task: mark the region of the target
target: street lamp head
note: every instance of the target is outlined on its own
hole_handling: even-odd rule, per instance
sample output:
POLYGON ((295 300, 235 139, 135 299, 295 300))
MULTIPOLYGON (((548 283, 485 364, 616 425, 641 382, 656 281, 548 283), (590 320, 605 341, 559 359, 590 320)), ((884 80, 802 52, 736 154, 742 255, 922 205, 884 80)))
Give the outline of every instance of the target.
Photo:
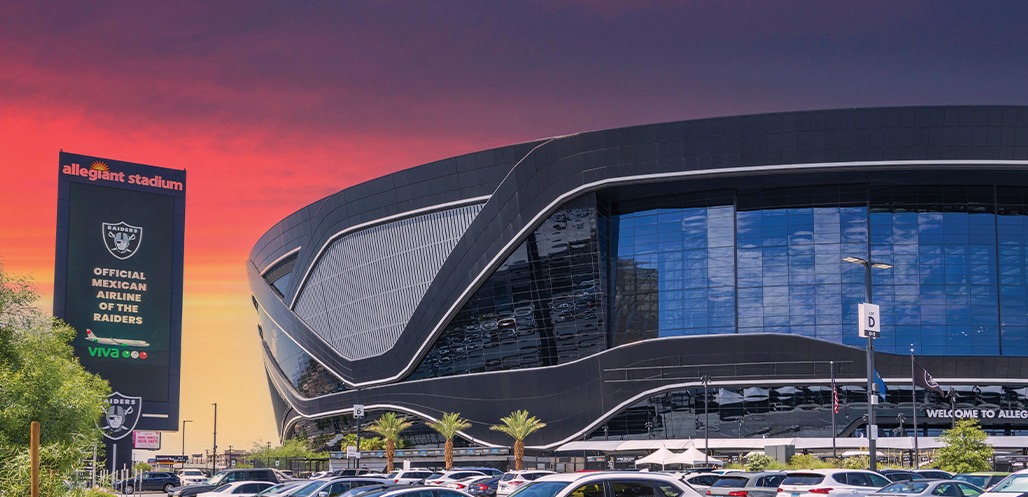
POLYGON ((867 265, 868 263, 867 261, 861 258, 849 256, 842 259, 845 262, 859 264, 863 265, 867 265))
POLYGON ((878 269, 890 269, 894 266, 893 265, 885 263, 877 262, 873 262, 872 264, 871 262, 871 267, 878 269))

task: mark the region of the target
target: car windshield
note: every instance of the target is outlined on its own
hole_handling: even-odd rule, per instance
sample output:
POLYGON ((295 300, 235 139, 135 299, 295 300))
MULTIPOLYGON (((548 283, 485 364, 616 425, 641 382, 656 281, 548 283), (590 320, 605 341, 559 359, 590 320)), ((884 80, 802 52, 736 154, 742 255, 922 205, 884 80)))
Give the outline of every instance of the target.
POLYGON ((1019 475, 1012 475, 1003 480, 990 490, 990 492, 998 492, 1019 493, 1028 492, 1028 474, 1021 474, 1019 475))
POLYGON ((570 482, 550 481, 544 482, 536 481, 527 484, 509 495, 509 497, 553 497, 564 488, 568 486, 570 482))
POLYGON ((987 488, 990 477, 985 475, 970 475, 958 474, 953 477, 953 479, 966 482, 982 488, 987 488))
POLYGON ((297 497, 306 497, 314 494, 315 491, 323 486, 326 483, 323 481, 315 481, 310 483, 291 494, 297 497))
POLYGON ((923 492, 928 487, 928 483, 923 483, 912 481, 905 481, 891 484, 884 487, 875 493, 892 493, 915 494, 923 492))
POLYGON ((211 477, 207 482, 207 485, 217 486, 221 485, 222 481, 225 479, 227 472, 218 472, 211 477))
POLYGON ((734 488, 741 487, 745 487, 748 480, 748 478, 744 477, 720 477, 715 483, 710 486, 713 487, 730 487, 734 488))
POLYGON ((819 484, 824 480, 825 476, 820 474, 790 474, 780 483, 783 485, 815 485, 819 484))

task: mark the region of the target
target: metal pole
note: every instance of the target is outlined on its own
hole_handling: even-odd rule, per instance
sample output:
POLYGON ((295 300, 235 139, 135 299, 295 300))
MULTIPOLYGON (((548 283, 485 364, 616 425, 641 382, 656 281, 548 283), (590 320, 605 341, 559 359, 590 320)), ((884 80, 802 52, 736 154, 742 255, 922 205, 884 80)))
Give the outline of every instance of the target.
MULTIPOLYGON (((877 400, 875 396, 874 385, 874 351, 873 336, 868 332, 866 344, 868 419, 868 424, 867 428, 869 451, 869 468, 872 472, 877 470, 877 454, 876 447, 877 429, 874 406, 877 400)), ((871 265, 871 261, 864 261, 865 275, 865 289, 866 303, 872 303, 871 265)))
POLYGON ((710 377, 709 375, 703 375, 702 378, 704 385, 704 413, 705 419, 704 423, 705 441, 705 466, 709 466, 709 410, 708 406, 709 402, 708 388, 710 377))
POLYGON ((834 375, 834 361, 830 361, 831 374, 832 400, 832 415, 831 419, 832 421, 832 447, 833 459, 837 458, 837 453, 836 438, 837 434, 836 415, 836 400, 837 396, 836 383, 834 375))
POLYGON ((914 344, 910 344, 911 359, 912 391, 913 419, 913 435, 914 455, 913 468, 918 469, 920 460, 919 457, 918 432, 918 413, 919 407, 917 401, 917 396, 915 375, 914 344))
MULTIPOLYGON (((185 438, 186 434, 185 429, 186 423, 193 421, 191 420, 182 420, 182 430, 181 451, 181 455, 185 457, 185 438)), ((184 468, 185 462, 183 462, 181 467, 184 468)))
POLYGON ((217 461, 216 462, 217 454, 217 403, 213 403, 214 411, 213 438, 212 465, 212 477, 216 473, 216 469, 217 461))

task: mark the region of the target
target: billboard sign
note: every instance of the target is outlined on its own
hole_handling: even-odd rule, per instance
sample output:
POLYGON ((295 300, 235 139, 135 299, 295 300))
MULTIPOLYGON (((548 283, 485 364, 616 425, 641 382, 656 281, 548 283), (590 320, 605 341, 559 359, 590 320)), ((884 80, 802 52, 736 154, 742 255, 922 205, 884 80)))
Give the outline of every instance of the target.
POLYGON ((161 448, 161 432, 155 431, 133 431, 133 449, 158 450, 161 448))
POLYGON ((185 198, 185 171, 62 152, 59 158, 57 245, 55 265, 54 313, 79 332, 72 344, 83 367, 109 380, 113 390, 126 398, 141 398, 139 412, 125 414, 139 416, 137 428, 149 430, 176 430, 178 425, 185 198))

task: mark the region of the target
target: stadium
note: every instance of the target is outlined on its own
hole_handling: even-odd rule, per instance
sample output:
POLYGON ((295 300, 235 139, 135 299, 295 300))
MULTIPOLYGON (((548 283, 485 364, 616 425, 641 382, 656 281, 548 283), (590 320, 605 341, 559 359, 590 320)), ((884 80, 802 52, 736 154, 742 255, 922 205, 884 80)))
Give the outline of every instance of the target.
MULTIPOLYGON (((354 186, 307 205, 275 225, 254 245, 247 266, 278 428, 283 436, 320 436, 329 445, 354 428, 353 405, 365 405, 370 417, 392 410, 424 422, 455 411, 473 423, 461 436, 464 446, 506 447, 512 440, 488 427, 515 410, 525 409, 548 425, 525 441, 532 449, 550 451, 636 440, 860 439, 867 436, 866 342, 857 333, 857 309, 869 280, 874 303, 881 305, 881 336, 874 341, 874 368, 888 385, 876 410, 881 441, 911 436, 916 414, 919 436, 934 437, 957 417, 977 417, 992 438, 1028 436, 1028 106, 941 106, 805 111, 694 120, 579 133, 507 146, 424 164, 354 186), (938 392, 912 387, 914 361, 938 380, 938 392), (882 270, 848 263, 845 259, 884 263, 882 270)), ((419 423, 405 436, 408 446, 435 447, 442 439, 419 423)))

